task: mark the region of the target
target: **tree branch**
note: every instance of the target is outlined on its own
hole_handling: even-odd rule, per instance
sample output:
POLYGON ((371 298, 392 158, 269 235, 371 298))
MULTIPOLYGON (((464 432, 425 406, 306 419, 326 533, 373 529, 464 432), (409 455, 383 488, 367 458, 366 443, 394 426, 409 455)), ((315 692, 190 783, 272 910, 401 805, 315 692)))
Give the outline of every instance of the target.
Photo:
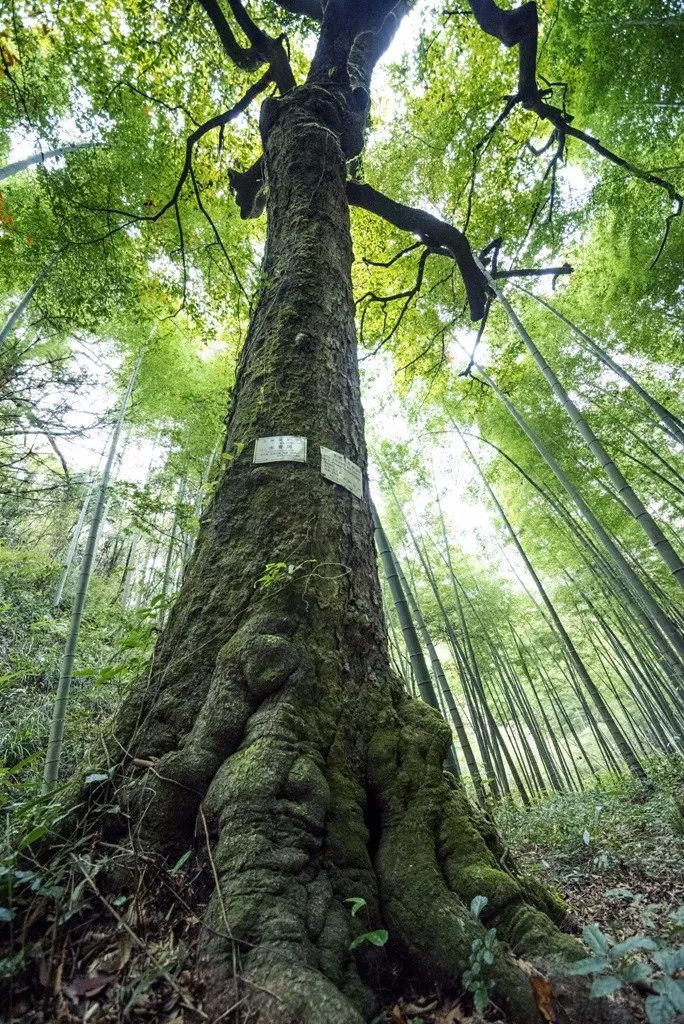
MULTIPOLYGON (((650 266, 652 268, 660 257, 667 239, 672 222, 684 210, 684 198, 671 182, 626 160, 605 146, 596 138, 572 125, 572 117, 563 110, 544 101, 552 90, 540 90, 537 83, 538 16, 536 2, 530 0, 514 10, 503 10, 492 0, 467 0, 478 24, 486 33, 498 39, 508 47, 519 46, 518 94, 507 103, 503 116, 507 115, 515 104, 519 102, 542 119, 550 122, 556 129, 559 147, 561 152, 566 136, 576 138, 630 175, 662 189, 672 201, 673 209, 666 219, 665 231, 656 255, 650 266)), ((501 124, 501 116, 494 125, 501 124)))
POLYGON ((255 97, 265 90, 272 80, 270 68, 260 79, 249 88, 245 94, 232 108, 211 118, 190 134, 186 140, 185 159, 180 175, 170 199, 155 214, 137 214, 129 211, 112 208, 107 209, 88 207, 85 203, 80 205, 95 212, 107 212, 130 218, 134 221, 143 221, 154 222, 158 220, 170 209, 177 205, 183 187, 190 173, 194 148, 198 141, 211 130, 224 125, 233 120, 247 109, 255 97))
POLYGON ((573 273, 573 268, 570 264, 566 263, 561 266, 544 268, 517 268, 506 270, 499 270, 491 275, 496 279, 519 277, 531 277, 552 276, 554 285, 557 277, 573 273))
POLYGON ((287 54, 283 45, 283 36, 273 39, 254 22, 240 0, 227 0, 236 22, 251 44, 251 48, 269 64, 273 79, 282 95, 296 87, 296 83, 287 54))
POLYGON ((264 166, 263 157, 259 157, 257 161, 246 171, 242 172, 232 168, 228 173, 230 187, 233 192, 242 219, 249 219, 258 218, 264 210, 265 200, 262 189, 264 182, 264 166))
POLYGON ((239 44, 221 7, 218 0, 198 0, 212 23, 227 55, 237 66, 247 71, 253 71, 268 62, 272 77, 282 94, 294 88, 296 84, 281 38, 273 39, 257 26, 239 0, 228 0, 231 11, 238 25, 249 41, 250 47, 244 47, 239 44))
POLYGON ((362 208, 383 218, 396 227, 416 235, 432 249, 445 250, 458 265, 465 287, 472 320, 477 321, 484 315, 487 291, 485 278, 475 263, 470 245, 465 235, 453 226, 428 213, 394 201, 367 184, 349 180, 347 184, 347 197, 350 204, 362 208))
POLYGON ((253 47, 247 48, 240 46, 217 0, 198 0, 214 27, 226 54, 237 66, 246 71, 256 71, 264 62, 262 57, 253 47))

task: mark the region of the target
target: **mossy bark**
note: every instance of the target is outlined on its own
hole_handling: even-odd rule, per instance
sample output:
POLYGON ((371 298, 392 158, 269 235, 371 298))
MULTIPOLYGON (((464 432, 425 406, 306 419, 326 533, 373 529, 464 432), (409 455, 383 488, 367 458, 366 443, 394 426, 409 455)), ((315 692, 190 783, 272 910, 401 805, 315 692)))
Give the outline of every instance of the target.
MULTIPOLYGON (((476 894, 488 896, 485 918, 502 940, 494 970, 496 1002, 517 1022, 541 1021, 529 976, 510 953, 549 966, 582 955, 577 943, 556 927, 563 911, 543 892, 525 884, 506 867, 498 836, 442 767, 452 737, 435 711, 409 698, 390 670, 376 569, 370 503, 321 477, 320 445, 341 452, 362 468, 367 489, 363 416, 360 398, 351 279, 352 249, 345 189, 345 155, 321 88, 310 85, 267 105, 262 119, 268 199, 268 230, 262 289, 243 352, 228 424, 225 467, 175 607, 157 648, 151 672, 122 708, 116 735, 129 760, 119 792, 138 841, 174 855, 208 834, 217 886, 207 911, 199 962, 207 984, 207 1011, 217 1017, 235 1000, 231 980, 237 971, 254 1021, 356 1024, 374 1014, 377 988, 406 967, 420 971, 426 983, 456 986, 483 925, 470 916, 467 905, 476 894), (304 435, 308 440, 308 463, 252 464, 254 439, 273 434, 304 435), (386 949, 348 949, 356 933, 385 926, 391 935, 386 949), (259 582, 269 562, 293 567, 269 585, 259 582), (362 896, 366 909, 353 919, 344 900, 362 896)), ((571 1019, 589 1019, 583 999, 571 1019)))

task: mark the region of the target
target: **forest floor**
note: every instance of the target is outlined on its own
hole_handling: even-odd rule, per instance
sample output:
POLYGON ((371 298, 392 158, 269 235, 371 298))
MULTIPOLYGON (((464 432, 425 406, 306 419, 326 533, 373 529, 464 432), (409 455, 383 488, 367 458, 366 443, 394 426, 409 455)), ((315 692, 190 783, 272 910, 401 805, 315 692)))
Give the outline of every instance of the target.
MULTIPOLYGON (((494 817, 517 865, 559 893, 565 899, 578 930, 588 925, 597 925, 601 932, 620 942, 634 935, 648 936, 661 948, 674 949, 684 944, 684 822, 679 812, 684 796, 681 765, 662 764, 654 779, 646 785, 623 779, 602 780, 584 793, 553 795, 528 809, 512 804, 499 806, 494 817)), ((491 1003, 483 1015, 474 1014, 466 999, 443 999, 438 992, 402 999, 386 1009, 377 1020, 378 1024, 472 1024, 502 1020, 491 1003)), ((642 1014, 643 998, 631 993, 630 1001, 636 1020, 648 1018, 642 1014)), ((666 1019, 684 1021, 684 1014, 666 1019)))
MULTIPOLYGON (((684 975, 684 823, 678 809, 684 801, 683 765, 661 763, 649 784, 603 778, 582 793, 549 796, 528 809, 507 803, 494 810, 497 824, 515 862, 565 897, 578 931, 588 924, 619 943, 634 935, 646 936, 656 959, 663 951, 682 960, 672 971, 674 979, 684 975)), ((189 852, 174 867, 149 861, 141 891, 163 889, 167 899, 154 901, 155 913, 147 917, 144 944, 123 920, 124 906, 108 893, 108 913, 102 918, 102 896, 93 877, 99 866, 88 860, 90 871, 82 879, 74 867, 80 862, 66 849, 61 877, 22 879, 33 892, 31 916, 45 916, 46 899, 57 881, 68 897, 66 917, 76 914, 63 955, 47 957, 42 942, 30 953, 23 941, 15 949, 15 964, 0 959, 0 989, 15 968, 26 967, 29 955, 39 962, 40 983, 26 981, 15 988, 8 1020, 31 1024, 78 1021, 183 1024, 202 1020, 202 993, 194 978, 192 964, 200 911, 187 903, 187 886, 197 871, 189 852), (78 904, 90 893, 93 915, 78 913, 78 904)), ((456 996, 427 990, 417 977, 377 1015, 373 1024, 492 1024, 503 1019, 490 1002, 482 1014, 475 1013, 471 994, 456 996)), ((639 949, 621 963, 650 963, 651 980, 663 977, 650 952, 639 949)), ((643 985, 641 995, 631 987, 627 994, 634 1021, 645 1020, 643 985)), ((684 1019, 673 1014, 648 1019, 669 1024, 684 1019)))

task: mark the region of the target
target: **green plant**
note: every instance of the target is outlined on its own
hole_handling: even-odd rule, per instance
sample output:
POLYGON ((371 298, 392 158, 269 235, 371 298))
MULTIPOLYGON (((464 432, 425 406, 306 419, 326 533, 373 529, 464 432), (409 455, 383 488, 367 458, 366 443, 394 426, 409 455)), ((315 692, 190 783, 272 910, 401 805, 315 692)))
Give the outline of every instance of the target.
MULTIPOLYGON (((389 936, 387 929, 377 929, 370 931, 364 932, 355 937, 349 945, 349 950, 352 951, 366 942, 379 947, 383 946, 387 943, 389 936)), ((366 900, 361 897, 350 897, 344 901, 351 904, 351 916, 355 917, 360 910, 366 907, 366 900)))
MULTIPOLYGON (((647 991, 643 1009, 650 1024, 670 1024, 678 1012, 684 1011, 684 947, 659 946, 651 937, 636 934, 617 944, 594 923, 583 928, 582 936, 593 955, 578 961, 567 970, 570 975, 594 975, 590 993, 594 997, 606 997, 627 986, 637 986, 640 992, 647 991), (651 965, 634 955, 646 953, 650 957, 651 965)), ((680 908, 673 916, 676 922, 683 914, 684 908, 680 908)))
POLYGON ((285 562, 273 562, 266 564, 264 571, 255 584, 263 591, 266 591, 285 580, 291 578, 299 567, 285 562))
MULTIPOLYGON (((475 1008, 478 1013, 482 1013, 489 1004, 491 992, 494 984, 490 970, 494 963, 494 952, 496 944, 496 928, 486 929, 484 936, 476 938, 472 941, 468 967, 461 978, 464 989, 472 994, 475 1008)), ((488 903, 488 898, 482 895, 476 895, 470 903, 470 912, 475 919, 479 920, 482 911, 488 903)))

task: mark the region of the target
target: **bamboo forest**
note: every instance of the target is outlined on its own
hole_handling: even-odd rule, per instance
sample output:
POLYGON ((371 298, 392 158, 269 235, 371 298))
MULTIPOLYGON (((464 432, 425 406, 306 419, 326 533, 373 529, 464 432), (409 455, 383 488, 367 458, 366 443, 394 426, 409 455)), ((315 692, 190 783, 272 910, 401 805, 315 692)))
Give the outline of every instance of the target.
POLYGON ((26 1024, 675 1024, 684 1018, 684 5, 675 0, 0 0, 0 1022, 26 1024))

